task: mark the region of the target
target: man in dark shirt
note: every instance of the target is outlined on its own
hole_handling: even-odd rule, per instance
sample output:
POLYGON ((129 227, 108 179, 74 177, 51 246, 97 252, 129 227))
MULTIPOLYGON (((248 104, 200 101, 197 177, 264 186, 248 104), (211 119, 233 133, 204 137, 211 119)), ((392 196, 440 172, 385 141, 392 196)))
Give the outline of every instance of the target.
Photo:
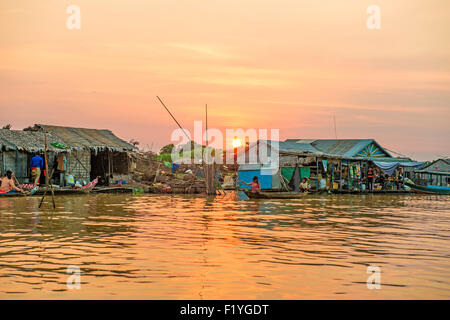
POLYGON ((38 185, 39 184, 39 180, 41 173, 41 169, 43 169, 43 160, 41 156, 37 155, 35 155, 31 160, 30 165, 31 169, 32 181, 35 185, 38 185))

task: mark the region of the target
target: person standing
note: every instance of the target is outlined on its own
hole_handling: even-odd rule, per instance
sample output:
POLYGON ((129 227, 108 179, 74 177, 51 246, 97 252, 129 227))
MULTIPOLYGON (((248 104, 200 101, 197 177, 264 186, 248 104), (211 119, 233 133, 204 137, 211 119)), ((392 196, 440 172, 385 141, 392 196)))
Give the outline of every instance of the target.
POLYGON ((368 187, 369 191, 373 191, 373 189, 374 183, 373 185, 374 179, 374 174, 372 168, 369 168, 368 173, 367 171, 367 175, 368 187))
POLYGON ((36 154, 31 160, 30 164, 32 180, 33 184, 37 186, 38 184, 39 186, 39 181, 41 173, 41 171, 43 168, 43 161, 42 157, 36 154))

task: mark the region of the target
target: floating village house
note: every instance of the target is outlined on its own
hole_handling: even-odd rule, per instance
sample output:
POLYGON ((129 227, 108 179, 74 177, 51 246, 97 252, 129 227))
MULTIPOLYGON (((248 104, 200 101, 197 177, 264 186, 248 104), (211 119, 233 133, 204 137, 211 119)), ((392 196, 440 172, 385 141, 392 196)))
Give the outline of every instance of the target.
POLYGON ((68 127, 37 124, 22 131, 12 130, 1 130, 0 139, 0 146, 2 146, 2 158, 7 159, 2 162, 2 170, 13 169, 20 182, 26 182, 29 175, 29 163, 32 156, 37 153, 44 154, 44 134, 47 142, 49 172, 54 166, 55 161, 59 161, 55 168, 59 170, 55 177, 56 182, 63 185, 66 176, 73 176, 75 181, 83 183, 101 177, 100 181, 104 184, 114 183, 119 180, 129 181, 132 177, 132 172, 135 167, 136 159, 135 155, 136 147, 117 137, 109 130, 104 130, 68 127))
POLYGON ((446 186, 450 185, 450 158, 445 159, 440 159, 433 161, 418 168, 414 172, 414 180, 415 184, 424 185, 446 186))
MULTIPOLYGON (((252 151, 258 153, 260 146, 264 143, 269 157, 275 148, 279 155, 279 166, 280 170, 276 170, 275 164, 267 163, 262 164, 259 159, 254 163, 246 163, 239 166, 239 179, 248 182, 252 180, 253 176, 257 176, 261 184, 261 189, 284 190, 297 190, 302 177, 310 178, 311 187, 315 189, 352 189, 356 188, 361 189, 369 167, 377 167, 390 176, 400 165, 406 172, 406 176, 411 175, 413 170, 405 169, 416 167, 423 164, 422 162, 415 162, 407 158, 395 158, 384 148, 373 139, 290 139, 276 142, 268 140, 261 140, 251 145, 245 153, 246 160, 250 157, 246 154, 252 151), (344 178, 346 185, 340 183, 344 178)), ((240 184, 240 188, 249 188, 245 184, 240 184)))
MULTIPOLYGON (((17 179, 21 182, 28 182, 30 171, 29 164, 32 157, 36 154, 43 154, 45 147, 45 140, 51 141, 55 143, 63 144, 63 141, 57 136, 50 134, 45 135, 43 132, 35 132, 4 129, 0 129, 0 174, 2 175, 8 170, 12 170, 15 174, 17 179)), ((63 150, 48 144, 47 149, 49 157, 53 159, 55 155, 70 152, 70 150, 63 150)))

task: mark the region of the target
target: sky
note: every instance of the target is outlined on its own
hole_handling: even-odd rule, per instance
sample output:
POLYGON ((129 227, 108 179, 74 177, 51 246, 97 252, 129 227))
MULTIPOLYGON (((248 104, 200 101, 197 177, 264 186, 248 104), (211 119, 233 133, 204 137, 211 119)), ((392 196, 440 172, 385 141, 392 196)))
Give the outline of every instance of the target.
POLYGON ((157 100, 156 95, 161 97, 181 124, 188 130, 193 130, 193 121, 205 119, 204 106, 208 103, 208 127, 221 129, 250 128, 280 129, 280 138, 324 139, 343 138, 373 138, 387 149, 418 160, 429 160, 450 155, 450 21, 448 17, 450 2, 446 0, 323 0, 319 1, 305 0, 72 0, 1 0, 0 5, 0 125, 11 123, 14 129, 21 129, 36 123, 105 129, 109 129, 124 140, 137 139, 141 147, 156 150, 170 142, 171 132, 178 127, 157 100), (366 22, 370 15, 366 11, 371 4, 380 7, 381 29, 367 29, 366 22), (70 15, 66 10, 69 5, 78 5, 81 13, 80 29, 70 29, 65 25, 70 15))

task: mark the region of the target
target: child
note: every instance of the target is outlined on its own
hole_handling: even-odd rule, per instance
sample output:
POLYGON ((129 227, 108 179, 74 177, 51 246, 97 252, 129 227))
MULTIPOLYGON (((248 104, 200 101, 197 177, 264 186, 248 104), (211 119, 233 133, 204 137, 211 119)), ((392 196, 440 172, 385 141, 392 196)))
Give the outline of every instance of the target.
POLYGON ((261 191, 261 187, 257 176, 255 176, 254 175, 253 180, 251 183, 247 183, 243 181, 239 180, 237 180, 237 181, 245 184, 249 186, 251 186, 251 192, 254 193, 260 193, 261 191))

